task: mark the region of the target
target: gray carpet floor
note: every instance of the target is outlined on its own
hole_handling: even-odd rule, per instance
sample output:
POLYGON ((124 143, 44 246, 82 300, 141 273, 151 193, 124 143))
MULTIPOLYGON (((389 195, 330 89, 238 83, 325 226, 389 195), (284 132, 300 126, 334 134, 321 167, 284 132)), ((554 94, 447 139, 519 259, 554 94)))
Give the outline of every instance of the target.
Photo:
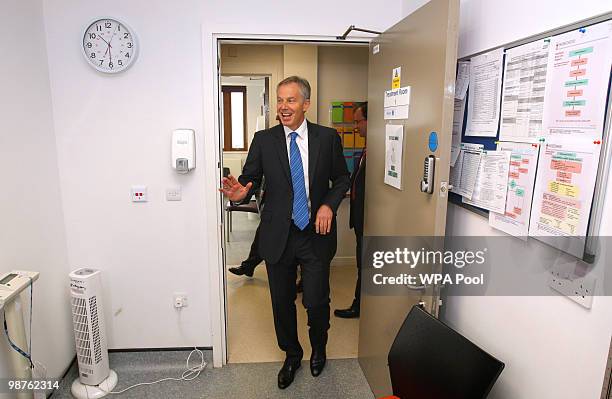
MULTIPOLYGON (((230 364, 222 368, 212 368, 212 351, 204 351, 207 367, 195 380, 186 382, 168 381, 153 385, 136 387, 122 394, 107 396, 111 397, 136 399, 177 398, 245 398, 252 399, 266 398, 319 399, 370 399, 374 398, 356 359, 329 360, 322 374, 316 378, 311 376, 307 359, 303 361, 292 385, 283 391, 277 388, 277 375, 282 363, 254 363, 230 364)), ((118 374, 118 383, 114 390, 118 391, 137 383, 153 381, 168 377, 180 377, 186 366, 186 360, 190 351, 149 351, 147 352, 114 352, 109 354, 111 368, 118 374)), ((71 398, 70 386, 79 373, 74 363, 59 387, 52 395, 52 399, 71 398)), ((201 360, 195 353, 191 359, 191 367, 201 360)))

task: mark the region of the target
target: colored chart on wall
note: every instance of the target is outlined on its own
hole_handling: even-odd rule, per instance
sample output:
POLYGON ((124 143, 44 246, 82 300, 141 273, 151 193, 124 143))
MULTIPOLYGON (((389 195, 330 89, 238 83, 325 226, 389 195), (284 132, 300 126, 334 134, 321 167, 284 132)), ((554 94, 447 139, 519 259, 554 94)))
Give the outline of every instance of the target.
POLYGON ((603 132, 608 83, 610 79, 610 69, 612 62, 612 21, 608 21, 555 36, 551 39, 548 66, 548 74, 544 113, 544 129, 546 134, 578 135, 590 139, 601 139, 603 132))
POLYGON ((539 148, 538 144, 502 142, 498 144, 498 151, 508 151, 511 153, 508 177, 509 175, 505 211, 504 213, 489 212, 489 225, 506 233, 526 239, 528 231, 535 180, 539 148))
POLYGON ((547 139, 540 152, 529 234, 533 236, 585 236, 586 234, 598 165, 600 146, 596 144, 575 140, 568 138, 559 137, 547 139))

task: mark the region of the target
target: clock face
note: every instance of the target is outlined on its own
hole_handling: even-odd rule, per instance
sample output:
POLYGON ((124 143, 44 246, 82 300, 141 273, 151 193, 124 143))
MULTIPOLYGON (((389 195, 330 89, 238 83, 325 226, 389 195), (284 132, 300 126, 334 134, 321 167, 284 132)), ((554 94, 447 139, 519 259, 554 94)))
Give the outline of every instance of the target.
POLYGON ((82 43, 84 54, 90 65, 100 72, 109 73, 115 73, 120 72, 128 68, 134 62, 137 52, 137 44, 136 39, 132 31, 124 24, 114 19, 107 18, 97 20, 90 24, 84 34, 82 43))

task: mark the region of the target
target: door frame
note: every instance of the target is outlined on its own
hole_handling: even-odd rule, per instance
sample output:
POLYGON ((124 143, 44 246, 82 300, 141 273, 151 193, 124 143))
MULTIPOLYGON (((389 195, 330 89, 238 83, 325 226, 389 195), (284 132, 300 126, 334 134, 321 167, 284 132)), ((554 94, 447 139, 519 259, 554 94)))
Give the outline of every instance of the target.
POLYGON ((222 195, 216 190, 221 186, 222 168, 221 170, 222 152, 221 141, 222 127, 220 104, 220 43, 249 44, 316 44, 320 43, 354 45, 368 45, 373 37, 356 37, 339 40, 334 36, 279 35, 239 34, 208 32, 202 25, 202 57, 203 131, 200 135, 203 150, 205 182, 205 198, 207 205, 205 215, 205 233, 207 237, 206 254, 210 282, 209 289, 211 336, 213 353, 213 367, 221 367, 227 364, 228 359, 227 342, 227 296, 225 272, 225 245, 223 201, 222 195))

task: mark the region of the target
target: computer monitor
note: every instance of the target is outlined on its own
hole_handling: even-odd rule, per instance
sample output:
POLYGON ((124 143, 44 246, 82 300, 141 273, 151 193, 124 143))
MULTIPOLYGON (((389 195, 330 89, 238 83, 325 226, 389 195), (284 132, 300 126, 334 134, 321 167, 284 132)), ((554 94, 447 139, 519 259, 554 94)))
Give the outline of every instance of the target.
POLYGON ((402 399, 477 399, 486 398, 503 369, 504 363, 495 358, 418 306, 414 306, 408 314, 393 343, 388 357, 390 373, 394 395, 402 399))

